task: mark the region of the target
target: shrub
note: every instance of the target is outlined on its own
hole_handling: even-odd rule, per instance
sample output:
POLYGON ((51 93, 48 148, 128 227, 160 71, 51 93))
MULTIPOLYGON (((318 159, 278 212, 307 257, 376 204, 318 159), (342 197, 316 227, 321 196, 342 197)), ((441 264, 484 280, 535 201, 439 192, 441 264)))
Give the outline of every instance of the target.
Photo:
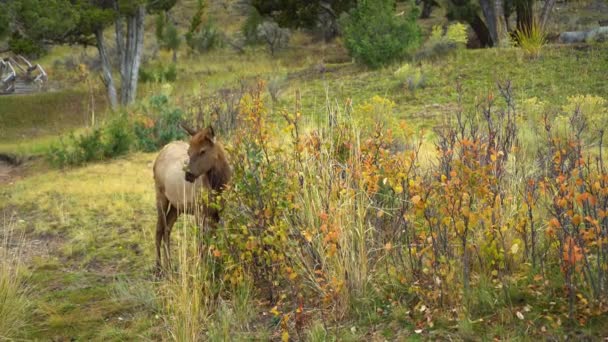
POLYGON ((454 42, 463 46, 467 45, 468 39, 467 28, 464 24, 458 23, 454 23, 456 24, 449 25, 445 34, 444 37, 446 40, 454 42))
POLYGON ((279 99, 280 93, 282 92, 286 85, 286 78, 283 76, 273 76, 268 82, 267 86, 268 92, 270 95, 273 103, 276 103, 279 99))
POLYGON ((51 145, 46 154, 47 160, 53 165, 59 167, 81 165, 90 162, 112 158, 126 154, 131 148, 133 144, 133 139, 132 128, 126 116, 122 115, 102 127, 90 129, 78 136, 72 133, 68 137, 67 141, 61 139, 59 143, 51 145))
POLYGON ((287 47, 290 39, 290 34, 288 29, 279 27, 277 23, 273 21, 266 21, 257 26, 257 32, 258 38, 266 44, 272 56, 274 56, 276 52, 287 47))
POLYGON ((186 136, 179 124, 184 118, 184 114, 180 109, 169 106, 169 99, 163 95, 158 96, 153 96, 150 101, 150 114, 138 117, 133 128, 137 143, 136 144, 138 149, 147 152, 155 151, 172 141, 182 139, 186 136))
POLYGON ((442 57, 456 50, 465 46, 468 40, 467 29, 465 25, 458 23, 456 23, 449 26, 445 32, 441 26, 434 26, 430 37, 415 55, 415 60, 431 60, 442 57))
POLYGON ((169 64, 166 68, 162 65, 156 67, 140 68, 139 74, 140 72, 139 80, 144 83, 156 83, 175 82, 177 79, 177 69, 175 64, 169 64))
POLYGON ((109 123, 104 131, 105 135, 104 148, 104 158, 112 158, 127 154, 131 148, 134 142, 134 138, 132 126, 125 113, 109 123))
POLYGON ((224 42, 224 38, 222 33, 218 29, 212 21, 208 21, 206 25, 205 25, 196 32, 189 32, 186 36, 186 41, 189 47, 193 50, 199 53, 204 53, 223 46, 224 42))
POLYGON ((394 9, 394 0, 363 0, 358 2, 356 8, 348 15, 342 17, 340 21, 345 44, 353 58, 371 67, 376 68, 403 58, 414 48, 419 44, 420 36, 420 29, 416 23, 417 11, 412 9, 407 15, 395 16, 394 9))
POLYGON ((241 29, 241 32, 244 38, 246 44, 253 45, 261 43, 260 37, 258 35, 258 28, 263 22, 263 17, 259 13, 255 7, 251 7, 248 15, 241 29))
POLYGON ((547 42, 546 33, 538 20, 534 19, 529 27, 521 29, 518 29, 515 33, 516 40, 518 41, 520 47, 528 57, 533 58, 538 58, 540 55, 543 48, 547 42))
POLYGON ((411 92, 415 92, 417 89, 426 87, 426 78, 422 71, 422 67, 413 67, 409 64, 406 63, 401 67, 394 73, 395 77, 399 80, 401 86, 405 87, 411 92))

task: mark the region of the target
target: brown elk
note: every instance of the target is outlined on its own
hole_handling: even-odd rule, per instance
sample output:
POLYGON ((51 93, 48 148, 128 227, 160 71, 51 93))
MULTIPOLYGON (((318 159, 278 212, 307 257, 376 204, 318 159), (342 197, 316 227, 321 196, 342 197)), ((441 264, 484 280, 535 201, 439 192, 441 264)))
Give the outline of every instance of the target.
POLYGON ((199 223, 204 221, 208 217, 216 223, 219 219, 219 212, 200 203, 199 197, 204 189, 221 192, 231 177, 231 170, 227 160, 226 154, 221 144, 216 141, 212 126, 197 131, 182 123, 182 128, 191 135, 190 142, 175 141, 168 144, 161 150, 154 163, 153 169, 156 192, 157 219, 156 238, 156 268, 161 271, 161 248, 164 241, 165 259, 166 264, 170 266, 170 236, 172 228, 180 214, 193 214, 199 216, 199 223))

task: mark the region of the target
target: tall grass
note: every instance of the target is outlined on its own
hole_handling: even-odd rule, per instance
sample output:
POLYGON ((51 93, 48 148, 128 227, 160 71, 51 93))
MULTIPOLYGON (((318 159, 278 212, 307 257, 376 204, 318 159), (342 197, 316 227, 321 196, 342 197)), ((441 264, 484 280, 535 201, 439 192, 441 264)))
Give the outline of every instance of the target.
POLYGON ((539 20, 535 17, 529 27, 519 29, 515 32, 515 36, 518 42, 520 47, 528 57, 532 58, 536 58, 540 57, 542 50, 547 43, 547 37, 546 33, 539 20))
POLYGON ((10 340, 22 337, 23 332, 23 328, 27 326, 29 322, 29 313, 30 303, 27 297, 27 293, 21 268, 22 264, 21 259, 23 252, 23 239, 17 235, 14 230, 14 222, 3 218, 2 229, 0 232, 0 340, 10 340))

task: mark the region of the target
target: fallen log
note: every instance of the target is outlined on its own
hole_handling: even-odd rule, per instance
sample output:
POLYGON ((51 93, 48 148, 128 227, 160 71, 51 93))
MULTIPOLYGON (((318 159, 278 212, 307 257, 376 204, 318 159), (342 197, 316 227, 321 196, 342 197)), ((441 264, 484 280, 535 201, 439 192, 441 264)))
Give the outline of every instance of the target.
POLYGON ((586 43, 599 42, 603 42, 608 41, 608 26, 603 26, 596 28, 589 31, 576 31, 564 32, 560 34, 559 39, 560 42, 565 44, 586 43))

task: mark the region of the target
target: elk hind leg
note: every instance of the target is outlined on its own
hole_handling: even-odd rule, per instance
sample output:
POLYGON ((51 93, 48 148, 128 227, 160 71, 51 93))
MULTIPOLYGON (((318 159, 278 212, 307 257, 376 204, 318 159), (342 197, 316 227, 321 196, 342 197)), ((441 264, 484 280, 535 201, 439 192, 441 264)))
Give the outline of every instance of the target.
POLYGON ((166 213, 165 220, 165 228, 163 234, 164 245, 165 253, 165 260, 167 268, 171 270, 170 253, 170 237, 172 229, 177 219, 178 215, 178 211, 176 207, 170 204, 169 203, 169 207, 166 213))
POLYGON ((156 264, 157 270, 159 273, 162 267, 161 258, 161 250, 163 239, 167 225, 166 218, 166 213, 168 205, 168 202, 164 196, 160 194, 157 194, 157 215, 156 240, 155 239, 156 247, 156 264))

